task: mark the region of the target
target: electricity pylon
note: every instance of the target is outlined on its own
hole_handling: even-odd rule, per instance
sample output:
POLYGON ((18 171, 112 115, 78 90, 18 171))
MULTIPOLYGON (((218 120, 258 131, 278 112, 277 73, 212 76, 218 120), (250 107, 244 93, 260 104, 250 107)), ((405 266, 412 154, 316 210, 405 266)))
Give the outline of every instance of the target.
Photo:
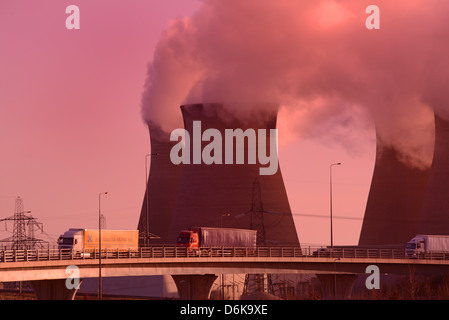
MULTIPOLYGON (((256 177, 253 183, 252 197, 251 212, 250 210, 251 218, 250 229, 257 230, 257 234, 256 243, 257 247, 263 246, 267 245, 266 244, 263 203, 262 201, 261 188, 259 180, 256 177)), ((260 274, 247 274, 245 278, 244 290, 242 291, 246 294, 253 292, 265 292, 265 278, 266 280, 266 287, 269 294, 274 294, 273 286, 270 274, 260 274)))
POLYGON ((47 243, 48 242, 34 237, 36 228, 42 232, 43 232, 43 224, 37 222, 35 218, 30 215, 26 215, 26 213, 31 213, 31 211, 24 211, 23 206, 23 201, 19 196, 15 201, 15 208, 14 215, 8 218, 0 219, 0 222, 5 221, 13 221, 13 233, 12 237, 7 238, 0 241, 0 242, 9 244, 10 249, 19 250, 25 250, 34 249, 38 247, 40 248, 43 247, 43 243, 47 243))

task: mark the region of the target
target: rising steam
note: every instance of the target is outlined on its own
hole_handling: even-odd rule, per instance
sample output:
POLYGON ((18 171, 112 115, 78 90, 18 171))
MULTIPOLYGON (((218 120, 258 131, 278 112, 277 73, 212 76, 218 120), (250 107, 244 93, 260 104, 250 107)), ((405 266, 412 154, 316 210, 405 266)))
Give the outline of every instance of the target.
MULTIPOLYGON (((261 102, 277 102, 291 130, 301 137, 320 139, 338 132, 362 131, 375 125, 378 139, 385 145, 394 147, 403 155, 403 160, 419 166, 430 165, 433 146, 433 111, 449 119, 449 109, 444 86, 449 83, 449 53, 448 28, 449 2, 442 0, 415 0, 375 1, 381 10, 381 30, 367 30, 365 26, 366 8, 370 1, 356 0, 225 0, 203 0, 201 8, 191 17, 173 21, 160 40, 148 69, 148 76, 142 100, 142 113, 145 121, 158 124, 167 132, 182 127, 179 106, 184 103, 221 102, 233 112, 243 117, 261 102)), ((334 137, 344 144, 348 142, 340 135, 334 137)))

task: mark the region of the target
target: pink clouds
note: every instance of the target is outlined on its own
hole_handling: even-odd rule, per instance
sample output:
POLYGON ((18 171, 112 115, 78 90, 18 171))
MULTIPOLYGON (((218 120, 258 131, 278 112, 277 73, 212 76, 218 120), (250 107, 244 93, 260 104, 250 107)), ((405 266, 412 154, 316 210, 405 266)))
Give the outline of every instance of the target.
POLYGON ((365 8, 371 3, 357 0, 337 1, 331 0, 311 1, 248 1, 230 0, 225 3, 205 0, 202 7, 191 18, 175 21, 159 43, 152 63, 142 104, 144 119, 160 123, 168 130, 180 125, 178 105, 188 102, 223 102, 235 112, 243 112, 260 102, 277 102, 284 108, 301 117, 300 122, 292 122, 293 130, 302 136, 322 138, 328 134, 326 126, 359 129, 372 126, 370 117, 374 120, 379 137, 385 144, 394 146, 403 153, 404 159, 412 160, 415 165, 429 165, 432 145, 432 108, 443 115, 448 115, 444 88, 449 72, 447 61, 449 46, 444 37, 449 29, 446 20, 449 4, 438 0, 422 1, 377 1, 381 14, 381 30, 367 30, 365 26, 365 8))

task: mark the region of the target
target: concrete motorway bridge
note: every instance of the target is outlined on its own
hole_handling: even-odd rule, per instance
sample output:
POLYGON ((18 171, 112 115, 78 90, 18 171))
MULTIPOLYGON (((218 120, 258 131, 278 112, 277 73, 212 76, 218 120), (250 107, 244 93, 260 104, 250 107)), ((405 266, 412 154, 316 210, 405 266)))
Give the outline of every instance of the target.
MULTIPOLYGON (((104 253, 101 262, 102 277, 166 275, 171 275, 175 281, 181 299, 207 299, 212 285, 219 274, 316 274, 320 280, 325 298, 343 298, 348 297, 358 274, 365 274, 368 265, 376 265, 382 274, 408 274, 412 273, 437 276, 449 274, 449 256, 436 256, 423 259, 407 259, 401 251, 386 250, 356 251, 355 249, 330 252, 310 251, 306 253, 304 249, 275 247, 272 249, 240 251, 235 248, 220 248, 208 252, 206 257, 203 252, 198 256, 190 256, 174 247, 157 254, 155 250, 148 257, 148 252, 129 253, 110 252, 104 253)), ((66 286, 66 280, 72 273, 67 271, 67 267, 73 265, 78 267, 79 279, 99 277, 99 257, 79 258, 65 255, 60 252, 54 253, 49 252, 45 254, 29 250, 21 252, 17 251, 12 254, 4 251, 0 252, 0 282, 31 281, 38 299, 73 299, 76 293, 75 289, 69 290, 66 286)))

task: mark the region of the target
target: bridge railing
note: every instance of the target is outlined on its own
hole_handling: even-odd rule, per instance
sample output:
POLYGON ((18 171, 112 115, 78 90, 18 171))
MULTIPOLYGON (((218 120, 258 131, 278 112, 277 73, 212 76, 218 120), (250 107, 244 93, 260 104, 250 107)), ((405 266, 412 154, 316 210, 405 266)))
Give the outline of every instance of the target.
MULTIPOLYGON (((148 258, 186 258, 209 257, 263 257, 306 257, 329 258, 372 258, 395 259, 406 259, 405 248, 370 248, 350 247, 346 248, 312 247, 288 247, 280 246, 248 248, 234 247, 220 247, 200 248, 199 250, 191 251, 184 247, 168 246, 153 246, 149 247, 142 247, 137 250, 104 249, 101 253, 102 259, 148 258)), ((97 259, 101 256, 98 250, 79 252, 73 252, 67 249, 34 249, 32 250, 0 250, 0 263, 5 262, 41 261, 58 260, 89 259, 97 259)), ((449 252, 432 252, 416 257, 416 259, 434 259, 449 260, 449 252)))

